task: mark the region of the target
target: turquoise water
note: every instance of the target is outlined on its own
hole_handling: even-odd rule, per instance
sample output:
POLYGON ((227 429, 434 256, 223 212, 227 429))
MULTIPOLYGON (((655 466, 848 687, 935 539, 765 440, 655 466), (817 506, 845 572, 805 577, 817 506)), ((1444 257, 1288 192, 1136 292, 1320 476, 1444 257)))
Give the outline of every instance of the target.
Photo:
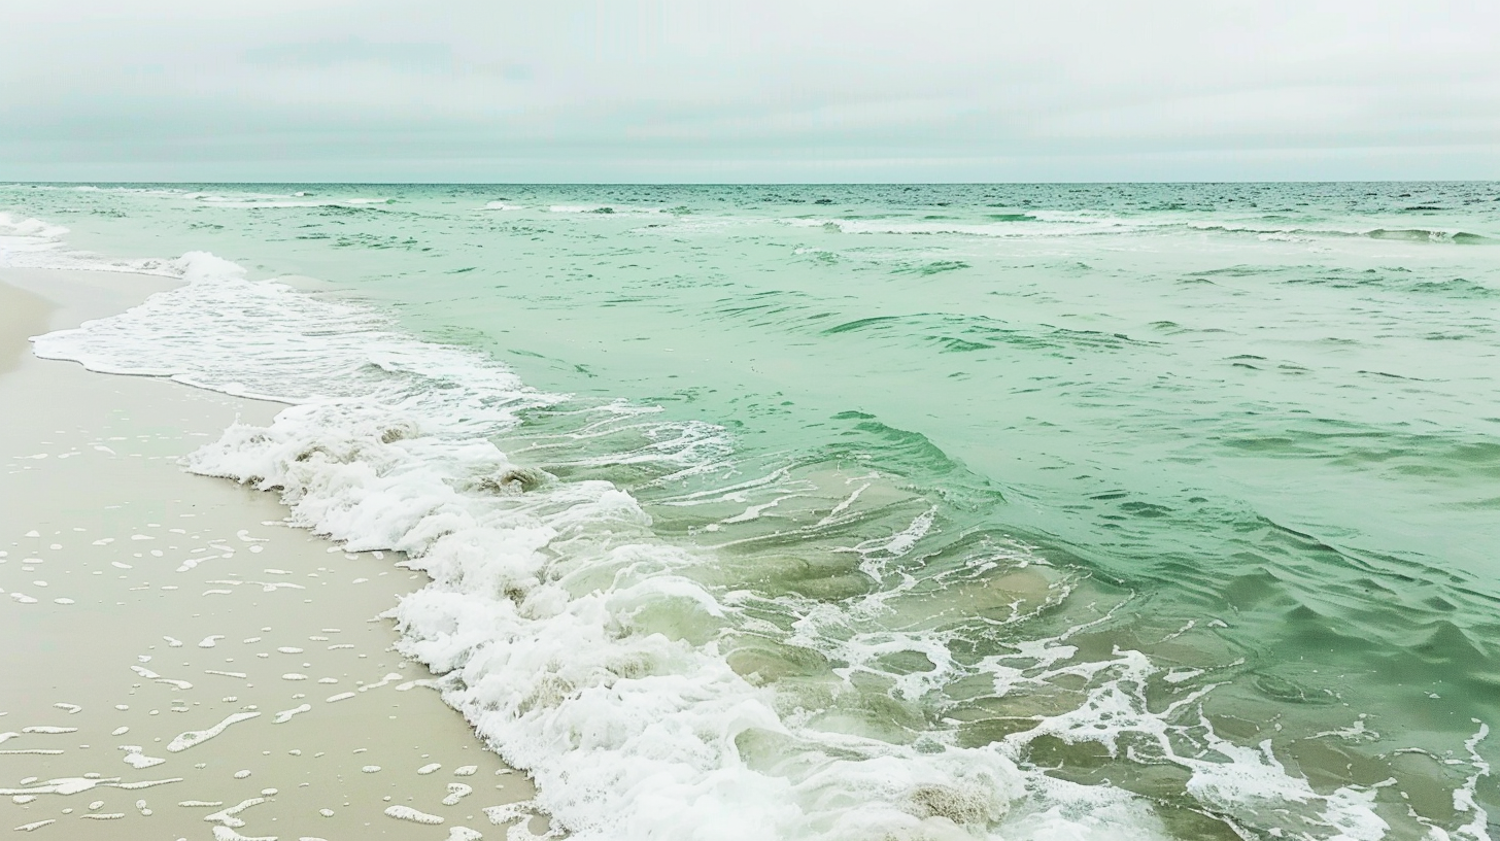
MULTIPOLYGON (((285 277, 312 299, 354 303, 383 326, 512 371, 536 396, 504 398, 515 416, 480 430, 520 471, 512 485, 618 489, 632 500, 628 527, 606 517, 547 546, 573 596, 620 587, 621 574, 681 578, 705 595, 630 604, 628 634, 658 635, 725 662, 797 738, 762 724, 735 733, 735 768, 801 786, 852 756, 927 768, 925 757, 1002 758, 1019 771, 953 772, 993 798, 911 771, 905 784, 819 787, 782 837, 939 837, 949 824, 970 835, 1219 838, 1487 838, 1498 796, 1489 773, 1500 693, 1500 184, 796 186, 63 186, 0 186, 0 209, 68 228, 67 234, 11 237, 0 261, 176 271, 152 259, 208 250, 262 278, 285 277), (832 801, 890 801, 918 823, 859 826, 817 812, 832 801), (650 560, 621 561, 625 546, 651 546, 650 560)), ((479 727, 510 760, 533 769, 553 812, 578 831, 631 836, 577 803, 590 784, 553 769, 579 757, 526 750, 509 720, 479 727)), ((270 347, 264 367, 235 371, 233 382, 293 402, 320 396, 317 384, 280 394, 270 347)), ((433 394, 472 385, 452 366, 412 387, 433 394)), ((393 375, 409 369, 376 358, 384 333, 371 333, 372 364, 393 375)), ((565 517, 567 494, 549 490, 544 514, 565 517)), ((481 703, 467 673, 455 704, 481 703)), ((199 371, 198 384, 230 388, 199 371)))

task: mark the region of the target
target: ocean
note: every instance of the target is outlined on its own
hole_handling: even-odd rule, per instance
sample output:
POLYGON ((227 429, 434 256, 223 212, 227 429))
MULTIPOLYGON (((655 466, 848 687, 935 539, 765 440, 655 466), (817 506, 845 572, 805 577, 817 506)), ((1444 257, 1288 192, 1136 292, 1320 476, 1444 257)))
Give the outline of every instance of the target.
POLYGON ((35 339, 37 355, 288 404, 270 428, 238 424, 184 460, 186 469, 278 492, 295 522, 356 550, 397 550, 433 583, 394 607, 406 654, 441 674, 444 697, 504 759, 535 778, 540 806, 575 837, 598 839, 1490 839, 1500 795, 1492 775, 1500 695, 1500 183, 665 186, 365 185, 0 185, 0 264, 142 271, 185 281, 125 314, 35 339))

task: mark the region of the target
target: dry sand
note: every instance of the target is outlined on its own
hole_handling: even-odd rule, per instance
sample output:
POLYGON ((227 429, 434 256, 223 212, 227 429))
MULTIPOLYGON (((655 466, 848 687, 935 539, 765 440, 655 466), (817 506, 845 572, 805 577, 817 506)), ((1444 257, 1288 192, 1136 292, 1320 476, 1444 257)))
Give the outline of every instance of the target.
POLYGON ((115 273, 0 269, 0 646, 0 831, 12 828, 65 839, 425 839, 507 837, 484 809, 529 799, 527 778, 506 768, 426 683, 433 675, 390 650, 397 633, 380 614, 426 581, 389 554, 353 554, 282 522, 286 512, 274 496, 181 471, 176 461, 237 418, 264 424, 279 408, 152 379, 96 375, 73 364, 36 360, 23 347, 24 336, 117 312, 164 285, 161 279, 115 273), (420 823, 387 814, 400 806, 443 823, 420 823))

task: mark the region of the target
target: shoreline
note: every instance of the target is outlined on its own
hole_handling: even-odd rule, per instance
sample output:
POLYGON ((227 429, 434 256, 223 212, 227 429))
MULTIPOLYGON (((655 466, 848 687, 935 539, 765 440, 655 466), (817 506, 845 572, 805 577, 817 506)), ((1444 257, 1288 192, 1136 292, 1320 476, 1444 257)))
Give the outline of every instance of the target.
POLYGON ((176 461, 238 419, 263 425, 283 407, 150 378, 98 375, 72 363, 36 359, 25 345, 27 336, 111 315, 174 283, 164 278, 113 272, 0 268, 0 300, 10 317, 0 321, 0 396, 11 409, 0 418, 0 631, 11 643, 0 650, 0 664, 11 677, 0 690, 0 826, 69 838, 435 838, 464 829, 499 837, 486 809, 531 799, 532 785, 482 744, 460 715, 429 690, 433 675, 391 649, 398 636, 385 612, 428 580, 380 553, 354 553, 285 523, 286 510, 274 496, 229 482, 185 473, 176 461))

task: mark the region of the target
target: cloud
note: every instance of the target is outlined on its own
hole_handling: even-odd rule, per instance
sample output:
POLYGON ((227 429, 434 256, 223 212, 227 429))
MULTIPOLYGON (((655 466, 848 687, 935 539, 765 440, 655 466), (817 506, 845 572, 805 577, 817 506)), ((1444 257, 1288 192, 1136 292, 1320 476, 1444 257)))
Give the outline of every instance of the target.
POLYGON ((84 170, 160 178, 354 177, 546 180, 587 172, 589 179, 798 179, 834 173, 867 181, 921 176, 982 180, 1024 177, 1277 177, 1500 177, 1500 64, 1491 57, 1500 8, 1466 3, 1191 2, 1151 0, 1130 4, 945 0, 922 5, 891 0, 558 1, 546 4, 461 0, 428 6, 393 0, 274 0, 226 7, 176 0, 108 4, 61 0, 10 11, 0 39, 0 178, 65 178, 84 170))

